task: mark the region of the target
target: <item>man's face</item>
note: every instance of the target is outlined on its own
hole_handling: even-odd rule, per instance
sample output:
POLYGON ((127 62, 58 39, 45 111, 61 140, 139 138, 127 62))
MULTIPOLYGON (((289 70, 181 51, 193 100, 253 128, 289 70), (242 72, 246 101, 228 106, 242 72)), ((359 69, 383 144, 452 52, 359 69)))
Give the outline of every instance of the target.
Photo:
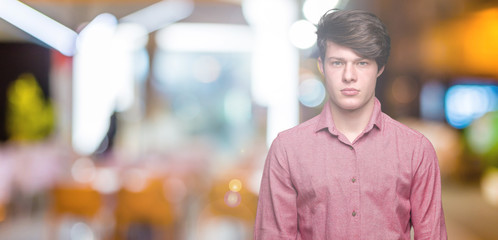
POLYGON ((340 110, 352 111, 361 110, 373 103, 375 94, 375 89, 377 77, 383 72, 384 66, 379 70, 376 62, 372 59, 366 59, 359 56, 351 49, 328 41, 326 53, 324 59, 319 58, 319 67, 325 77, 327 91, 331 102, 331 107, 340 110))

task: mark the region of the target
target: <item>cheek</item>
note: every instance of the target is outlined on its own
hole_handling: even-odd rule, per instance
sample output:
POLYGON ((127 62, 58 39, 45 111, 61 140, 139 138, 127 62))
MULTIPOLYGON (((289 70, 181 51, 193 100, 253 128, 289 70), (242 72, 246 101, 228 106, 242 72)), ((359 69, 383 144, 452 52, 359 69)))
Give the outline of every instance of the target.
POLYGON ((371 71, 363 73, 361 79, 364 79, 364 85, 367 86, 374 86, 376 85, 377 77, 377 71, 371 71))
POLYGON ((375 92, 376 84, 376 79, 374 78, 372 79, 371 79, 365 83, 365 87, 368 89, 370 89, 370 91, 375 92))
POLYGON ((325 79, 329 82, 334 82, 341 81, 342 78, 341 77, 340 73, 337 71, 336 71, 325 69, 324 75, 325 79))
POLYGON ((336 78, 331 74, 326 74, 325 77, 325 81, 327 85, 332 85, 337 84, 337 78, 336 78))
POLYGON ((334 95, 341 87, 337 81, 334 82, 334 81, 327 80, 325 83, 325 87, 328 95, 334 95))

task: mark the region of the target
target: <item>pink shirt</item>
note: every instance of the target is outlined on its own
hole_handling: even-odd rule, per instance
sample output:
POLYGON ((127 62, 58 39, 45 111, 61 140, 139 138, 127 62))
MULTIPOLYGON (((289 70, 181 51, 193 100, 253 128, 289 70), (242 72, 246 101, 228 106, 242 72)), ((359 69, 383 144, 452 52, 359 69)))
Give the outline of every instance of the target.
POLYGON ((265 165, 261 186, 254 232, 254 237, 259 240, 298 239, 314 240, 327 239, 380 239, 385 240, 410 239, 410 229, 413 224, 415 239, 447 239, 441 196, 440 173, 437 159, 433 146, 423 135, 405 126, 382 113, 379 101, 375 99, 374 111, 366 128, 353 143, 335 129, 328 103, 324 106, 321 114, 293 128, 280 133, 270 148, 265 165))

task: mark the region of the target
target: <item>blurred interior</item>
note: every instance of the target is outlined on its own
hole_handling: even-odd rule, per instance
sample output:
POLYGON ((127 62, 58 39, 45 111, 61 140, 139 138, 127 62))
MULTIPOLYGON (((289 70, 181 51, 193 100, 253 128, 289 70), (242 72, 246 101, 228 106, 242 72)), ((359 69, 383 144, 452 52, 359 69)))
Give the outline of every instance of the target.
POLYGON ((392 40, 391 58, 378 82, 376 94, 387 114, 426 135, 436 148, 442 173, 444 210, 450 239, 481 240, 498 239, 498 66, 498 0, 428 0, 408 1, 386 0, 37 0, 0 0, 0 239, 69 239, 73 240, 144 239, 231 240, 252 239, 252 225, 255 217, 261 173, 269 145, 277 133, 309 119, 320 112, 326 98, 323 80, 316 66, 315 26, 317 19, 329 8, 370 10, 387 24, 392 40))

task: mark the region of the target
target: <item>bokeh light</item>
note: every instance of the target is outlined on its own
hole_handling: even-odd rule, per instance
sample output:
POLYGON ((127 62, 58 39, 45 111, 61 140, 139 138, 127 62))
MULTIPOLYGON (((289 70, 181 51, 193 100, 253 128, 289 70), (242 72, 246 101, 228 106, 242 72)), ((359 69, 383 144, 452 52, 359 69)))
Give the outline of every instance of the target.
POLYGON ((0 10, 0 18, 1 18, 14 25, 46 44, 56 49, 66 56, 73 56, 75 50, 74 47, 77 36, 77 33, 69 28, 29 6, 20 1, 12 0, 1 0, 2 6, 0 10))
POLYGON ((267 108, 266 142, 268 147, 280 131, 295 126, 298 121, 298 110, 299 106, 296 98, 297 90, 298 76, 294 73, 298 71, 299 54, 298 50, 290 43, 288 30, 292 24, 297 20, 298 5, 295 1, 279 0, 265 1, 267 0, 245 0, 241 3, 244 16, 252 29, 254 34, 254 41, 251 62, 251 93, 254 102, 267 108))
POLYGON ((70 240, 94 240, 95 238, 94 234, 91 228, 86 224, 82 222, 77 222, 71 227, 70 234, 70 240))
POLYGON ((109 194, 117 192, 117 191, 120 187, 117 169, 111 168, 98 168, 97 170, 95 179, 92 184, 92 187, 96 190, 103 194, 109 194))
POLYGON ((81 183, 88 183, 94 180, 96 175, 96 171, 95 166, 93 162, 90 158, 84 157, 77 159, 73 164, 71 169, 71 173, 74 180, 81 183))
POLYGON ((320 105, 324 100, 326 95, 326 91, 324 85, 321 81, 316 78, 311 78, 304 80, 299 86, 299 99, 300 103, 307 107, 316 107, 320 105))
POLYGON ((447 120, 449 124, 456 128, 465 128, 474 120, 482 116, 486 113, 491 111, 498 110, 498 86, 490 85, 472 85, 455 85, 449 88, 446 94, 445 100, 446 106, 445 111, 447 120))
POLYGON ((483 194, 485 200, 490 204, 496 207, 498 207, 498 168, 489 168, 484 174, 481 181, 481 187, 483 194))
POLYGON ((73 61, 73 87, 74 91, 72 95, 73 106, 72 111, 72 144, 74 149, 78 154, 85 155, 90 155, 96 150, 109 129, 110 117, 115 109, 118 93, 120 89, 117 85, 123 84, 120 78, 116 77, 111 70, 112 63, 115 62, 114 36, 117 28, 117 19, 111 14, 100 14, 87 25, 81 32, 77 40, 77 51, 73 61))
POLYGON ((416 99, 417 95, 416 88, 416 81, 413 79, 409 77, 405 76, 401 76, 394 79, 391 90, 394 100, 402 104, 407 104, 412 102, 416 99))
POLYGON ((316 42, 316 27, 311 22, 304 20, 299 20, 295 22, 294 22, 291 27, 289 31, 289 35, 291 43, 296 47, 302 49, 307 49, 312 47, 316 42))
POLYGON ((242 188, 242 182, 238 179, 232 179, 229 183, 229 187, 230 191, 235 192, 239 192, 242 188))
POLYGON ((250 25, 258 27, 267 27, 272 28, 281 26, 286 24, 286 21, 295 17, 295 12, 294 5, 292 1, 284 0, 274 0, 270 1, 266 0, 242 0, 242 9, 244 17, 250 25))
POLYGON ((232 207, 236 207, 240 204, 241 200, 241 196, 239 192, 227 191, 224 197, 224 201, 227 206, 232 207))
POLYGON ((317 24, 320 19, 326 11, 336 8, 341 4, 341 0, 306 0, 303 5, 303 12, 305 17, 311 22, 315 24, 317 24))
POLYGON ((489 165, 491 166, 498 167, 498 111, 493 111, 495 112, 490 112, 481 117, 476 120, 466 129, 464 133, 468 143, 469 148, 475 153, 483 160, 485 165, 489 165))

